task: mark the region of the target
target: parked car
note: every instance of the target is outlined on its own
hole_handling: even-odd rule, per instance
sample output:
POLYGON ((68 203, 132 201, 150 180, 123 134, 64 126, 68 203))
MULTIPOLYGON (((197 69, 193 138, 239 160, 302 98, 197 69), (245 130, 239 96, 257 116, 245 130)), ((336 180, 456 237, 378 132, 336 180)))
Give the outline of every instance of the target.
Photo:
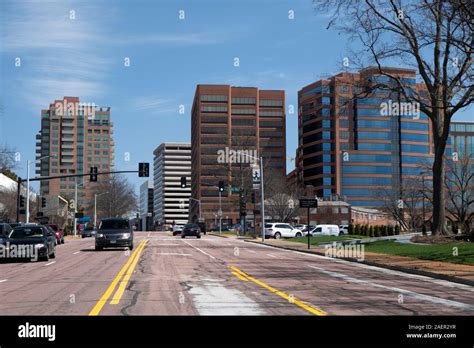
POLYGON ((187 236, 196 236, 197 238, 201 238, 201 232, 200 228, 197 224, 193 223, 189 223, 184 226, 182 231, 181 234, 181 238, 185 238, 187 236))
POLYGON ((124 218, 107 218, 102 220, 96 233, 95 238, 95 250, 101 251, 105 247, 121 247, 125 246, 132 250, 133 248, 134 234, 133 229, 131 225, 129 220, 124 218))
POLYGON ((265 224, 265 237, 267 238, 271 237, 277 239, 284 237, 286 238, 299 237, 303 236, 302 230, 298 229, 297 229, 286 223, 269 223, 265 224))
POLYGON ((94 227, 92 226, 87 226, 89 227, 85 227, 81 232, 81 238, 91 237, 95 235, 96 231, 94 227))
POLYGON ((179 224, 175 224, 172 228, 172 232, 173 236, 175 236, 179 234, 181 234, 181 233, 183 229, 184 225, 179 224))
POLYGON ((7 238, 12 230, 13 229, 10 224, 4 223, 0 223, 0 238, 3 237, 7 238))
POLYGON ((308 232, 311 236, 317 236, 328 235, 339 236, 340 234, 339 228, 337 225, 321 224, 323 225, 318 225, 313 229, 308 232))
POLYGON ((57 244, 64 244, 64 231, 56 224, 49 224, 45 226, 49 226, 52 229, 56 236, 57 242, 57 244))
POLYGON ((55 253, 56 237, 54 232, 50 232, 46 226, 40 225, 24 224, 13 229, 9 236, 8 241, 11 245, 29 245, 35 248, 38 257, 38 261, 43 260, 47 261, 51 258, 55 258, 56 254, 55 253))
POLYGON ((340 225, 339 228, 340 235, 347 234, 348 234, 348 227, 350 226, 346 225, 340 225))
POLYGON ((14 228, 22 225, 22 223, 9 223, 9 225, 10 225, 13 230, 14 228))

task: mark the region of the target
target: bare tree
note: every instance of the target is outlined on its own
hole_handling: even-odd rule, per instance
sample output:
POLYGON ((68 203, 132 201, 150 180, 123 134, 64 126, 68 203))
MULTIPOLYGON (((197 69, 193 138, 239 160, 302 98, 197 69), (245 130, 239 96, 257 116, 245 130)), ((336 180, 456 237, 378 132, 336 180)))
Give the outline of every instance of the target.
POLYGON ((17 167, 18 162, 16 159, 16 157, 18 153, 14 148, 7 146, 9 145, 3 144, 5 145, 0 145, 0 172, 12 178, 16 177, 12 171, 14 169, 17 167))
POLYGON ((384 203, 382 209, 386 212, 400 225, 402 229, 414 231, 421 227, 423 223, 422 204, 423 206, 424 193, 421 189, 419 178, 411 178, 409 179, 404 179, 400 186, 399 193, 392 190, 382 190, 379 197, 383 197, 384 203))
POLYGON ((432 122, 435 156, 433 166, 433 234, 447 234, 445 210, 446 197, 444 189, 445 165, 444 156, 452 117, 461 109, 471 104, 474 98, 472 54, 474 41, 473 28, 473 6, 471 1, 465 0, 425 0, 403 3, 399 0, 315 0, 316 9, 334 11, 328 27, 337 27, 362 44, 363 48, 357 55, 377 66, 380 74, 389 77, 391 83, 388 87, 395 88, 407 102, 418 103, 420 110, 428 116, 432 122), (399 60, 405 66, 412 66, 416 68, 427 89, 427 96, 421 95, 406 86, 399 77, 385 71, 381 65, 385 62, 399 60))
POLYGON ((447 174, 445 179, 448 202, 446 208, 449 214, 447 215, 449 220, 454 224, 458 224, 463 233, 469 233, 474 219, 474 163, 473 156, 461 156, 457 161, 448 161, 447 174))
POLYGON ((271 193, 265 201, 265 205, 268 216, 269 215, 276 221, 287 222, 291 222, 295 217, 299 216, 299 199, 305 195, 305 191, 302 187, 296 186, 291 186, 287 185, 286 180, 280 180, 280 182, 274 182, 271 193))
POLYGON ((115 174, 104 178, 97 183, 95 188, 92 193, 92 195, 107 192, 107 193, 97 197, 97 213, 98 219, 108 217, 121 217, 137 210, 137 198, 133 186, 128 181, 124 175, 115 174))

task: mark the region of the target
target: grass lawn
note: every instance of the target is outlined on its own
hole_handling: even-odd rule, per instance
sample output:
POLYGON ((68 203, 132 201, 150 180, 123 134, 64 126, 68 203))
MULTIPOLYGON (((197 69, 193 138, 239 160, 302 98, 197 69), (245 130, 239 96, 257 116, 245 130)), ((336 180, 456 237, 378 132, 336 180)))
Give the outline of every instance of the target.
POLYGON ((423 245, 399 243, 392 241, 379 241, 374 243, 365 244, 365 251, 412 257, 425 260, 430 260, 447 262, 463 264, 474 265, 474 243, 459 243, 459 242, 443 244, 437 244, 423 245), (458 256, 453 255, 453 247, 457 247, 458 256))
MULTIPOLYGON (((336 241, 341 241, 353 239, 367 238, 367 236, 352 235, 348 236, 349 235, 345 235, 343 236, 324 236, 310 237, 310 245, 314 245, 336 241)), ((286 240, 294 242, 305 243, 306 245, 307 241, 307 237, 298 237, 296 238, 292 238, 286 239, 286 240)))

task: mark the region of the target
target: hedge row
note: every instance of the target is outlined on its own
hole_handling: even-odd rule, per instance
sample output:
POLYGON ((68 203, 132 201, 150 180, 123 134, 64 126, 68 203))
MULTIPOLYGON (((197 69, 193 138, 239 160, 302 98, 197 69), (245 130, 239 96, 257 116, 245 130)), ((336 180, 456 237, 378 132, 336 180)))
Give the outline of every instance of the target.
POLYGON ((350 224, 348 228, 348 234, 353 235, 359 235, 372 237, 391 236, 400 234, 400 228, 398 225, 394 226, 388 225, 375 225, 375 226, 364 224, 350 224))

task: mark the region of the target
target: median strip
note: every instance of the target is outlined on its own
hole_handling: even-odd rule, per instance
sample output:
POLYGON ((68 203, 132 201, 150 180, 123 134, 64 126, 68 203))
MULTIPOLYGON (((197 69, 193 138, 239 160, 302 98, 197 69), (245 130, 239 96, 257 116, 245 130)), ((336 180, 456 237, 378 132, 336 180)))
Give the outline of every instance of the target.
POLYGON ((327 313, 319 309, 300 301, 295 298, 264 283, 250 276, 239 269, 233 266, 228 267, 233 271, 232 274, 236 273, 247 280, 251 281, 259 285, 273 293, 279 296, 305 310, 315 315, 320 316, 326 316, 327 313))
POLYGON ((98 315, 109 298, 114 290, 117 284, 125 273, 131 264, 134 260, 141 247, 144 246, 147 240, 143 240, 140 244, 136 250, 132 254, 125 265, 120 271, 116 277, 109 286, 103 295, 93 308, 89 313, 89 316, 94 316, 98 315))

